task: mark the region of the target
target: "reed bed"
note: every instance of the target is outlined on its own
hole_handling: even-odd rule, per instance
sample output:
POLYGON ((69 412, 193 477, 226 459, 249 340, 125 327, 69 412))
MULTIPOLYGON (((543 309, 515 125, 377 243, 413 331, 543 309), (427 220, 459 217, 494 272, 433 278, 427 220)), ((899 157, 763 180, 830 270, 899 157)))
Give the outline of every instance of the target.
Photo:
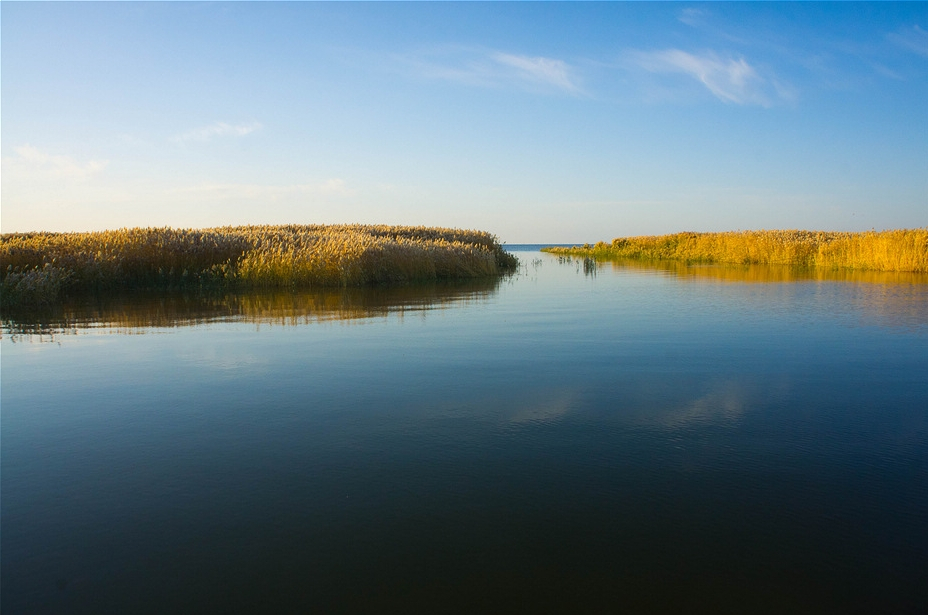
POLYGON ((837 269, 907 272, 928 272, 928 228, 923 229, 874 231, 859 233, 792 230, 746 231, 715 233, 679 233, 670 235, 617 238, 610 244, 602 242, 569 248, 544 248, 543 252, 600 259, 629 259, 679 260, 691 263, 721 263, 783 265, 837 269))
POLYGON ((0 236, 0 303, 4 308, 52 304, 65 294, 102 290, 198 288, 280 288, 331 287, 491 276, 515 270, 519 261, 501 247, 494 235, 480 231, 423 227, 374 225, 287 225, 226 227, 205 229, 139 228, 84 233, 13 233, 0 236))

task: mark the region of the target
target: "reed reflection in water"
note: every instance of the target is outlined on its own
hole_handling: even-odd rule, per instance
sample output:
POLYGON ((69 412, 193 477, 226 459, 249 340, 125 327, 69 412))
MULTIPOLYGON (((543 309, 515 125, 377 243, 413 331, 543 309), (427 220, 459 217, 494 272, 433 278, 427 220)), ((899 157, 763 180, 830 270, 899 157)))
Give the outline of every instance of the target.
POLYGON ((444 309, 485 300, 498 290, 506 278, 481 278, 481 279, 386 286, 358 287, 285 291, 255 291, 236 293, 137 292, 130 294, 111 293, 70 301, 51 308, 3 314, 3 333, 17 341, 26 336, 36 336, 36 340, 51 339, 55 336, 77 334, 82 330, 129 332, 155 328, 185 327, 218 322, 239 321, 257 324, 294 326, 326 321, 348 321, 444 309))
POLYGON ((836 312, 854 314, 861 323, 879 321, 891 327, 916 328, 928 324, 925 308, 928 274, 915 272, 893 272, 770 265, 692 264, 676 260, 615 259, 607 260, 584 257, 557 256, 560 264, 573 265, 577 271, 591 277, 605 267, 618 274, 632 272, 667 275, 684 282, 757 285, 759 289, 756 296, 773 299, 771 306, 786 297, 812 293, 823 296, 821 301, 833 301, 836 312), (775 290, 771 291, 770 285, 775 285, 775 290))
POLYGON ((665 269, 594 263, 560 262, 554 256, 522 253, 520 273, 492 284, 244 296, 178 296, 83 304, 40 319, 3 315, 2 590, 4 612, 125 613, 198 612, 638 612, 657 613, 922 613, 926 601, 928 493, 928 285, 910 280, 855 282, 763 276, 739 267, 665 269))

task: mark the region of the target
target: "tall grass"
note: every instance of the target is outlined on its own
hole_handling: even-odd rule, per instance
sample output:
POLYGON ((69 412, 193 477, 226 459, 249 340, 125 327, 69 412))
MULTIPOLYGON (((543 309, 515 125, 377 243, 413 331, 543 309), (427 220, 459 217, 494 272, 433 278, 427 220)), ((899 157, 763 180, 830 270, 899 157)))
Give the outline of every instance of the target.
POLYGON ((117 289, 214 287, 245 288, 324 287, 491 276, 516 269, 518 260, 504 250, 493 235, 479 231, 422 227, 373 225, 291 225, 227 227, 207 229, 137 228, 85 233, 17 233, 0 236, 0 306, 38 305, 56 302, 63 293, 117 289))
POLYGON ((912 272, 928 272, 928 228, 924 229, 873 231, 860 233, 803 231, 799 230, 747 231, 715 233, 679 233, 670 235, 615 238, 610 245, 602 242, 569 248, 544 248, 546 252, 603 259, 629 258, 638 259, 663 259, 680 260, 692 263, 721 263, 787 265, 841 269, 912 272))

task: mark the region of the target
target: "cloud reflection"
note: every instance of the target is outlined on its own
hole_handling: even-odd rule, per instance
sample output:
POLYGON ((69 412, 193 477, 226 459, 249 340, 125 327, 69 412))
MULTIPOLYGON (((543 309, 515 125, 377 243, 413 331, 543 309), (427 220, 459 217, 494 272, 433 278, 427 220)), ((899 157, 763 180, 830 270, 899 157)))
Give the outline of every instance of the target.
POLYGON ((658 423, 670 429, 678 429, 697 424, 731 424, 740 420, 750 403, 751 396, 745 384, 735 381, 727 381, 716 384, 710 391, 695 399, 664 413, 660 413, 656 418, 658 423))
POLYGON ((510 424, 518 426, 526 426, 553 423, 563 418, 575 409, 579 395, 575 389, 564 389, 556 391, 547 391, 548 395, 542 400, 533 399, 518 405, 505 415, 505 420, 510 424))

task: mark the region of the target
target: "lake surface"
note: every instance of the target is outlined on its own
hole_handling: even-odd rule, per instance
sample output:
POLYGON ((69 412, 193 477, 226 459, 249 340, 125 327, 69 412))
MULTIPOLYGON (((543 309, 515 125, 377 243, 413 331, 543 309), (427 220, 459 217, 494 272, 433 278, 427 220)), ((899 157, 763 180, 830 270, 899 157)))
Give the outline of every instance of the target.
POLYGON ((928 280, 925 276, 816 274, 783 268, 699 267, 566 260, 528 250, 518 252, 523 268, 513 277, 478 283, 256 296, 110 298, 29 321, 5 319, 2 340, 2 499, 2 605, 4 613, 318 612, 825 613, 922 613, 928 611, 928 280))

